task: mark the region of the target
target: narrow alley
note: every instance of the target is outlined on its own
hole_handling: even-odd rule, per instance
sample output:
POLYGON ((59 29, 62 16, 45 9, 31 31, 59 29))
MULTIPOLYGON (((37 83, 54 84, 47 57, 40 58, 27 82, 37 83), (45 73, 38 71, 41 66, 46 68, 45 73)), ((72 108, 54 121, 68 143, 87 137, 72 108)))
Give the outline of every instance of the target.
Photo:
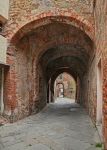
POLYGON ((70 99, 66 98, 57 98, 57 100, 53 103, 48 104, 40 113, 36 114, 12 124, 7 124, 1 127, 0 128, 0 134, 1 132, 0 139, 1 143, 0 144, 0 150, 99 150, 102 148, 97 148, 97 144, 100 143, 100 140, 96 129, 90 119, 84 108, 83 108, 78 104, 74 103, 74 101, 70 99))

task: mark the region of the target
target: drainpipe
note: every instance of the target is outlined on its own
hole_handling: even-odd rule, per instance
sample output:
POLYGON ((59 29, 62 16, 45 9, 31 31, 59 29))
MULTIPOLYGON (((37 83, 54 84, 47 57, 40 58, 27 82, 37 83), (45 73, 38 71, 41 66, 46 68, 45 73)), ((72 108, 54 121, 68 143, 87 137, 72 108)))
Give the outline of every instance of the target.
POLYGON ((3 94, 4 90, 3 92, 4 86, 4 68, 2 68, 1 83, 1 113, 3 113, 4 109, 4 103, 3 98, 3 94))

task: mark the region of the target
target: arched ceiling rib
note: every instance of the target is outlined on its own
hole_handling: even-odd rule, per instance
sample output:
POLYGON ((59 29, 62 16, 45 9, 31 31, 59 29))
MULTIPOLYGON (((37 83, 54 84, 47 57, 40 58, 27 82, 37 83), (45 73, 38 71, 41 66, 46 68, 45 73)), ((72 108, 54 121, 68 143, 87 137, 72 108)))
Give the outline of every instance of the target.
POLYGON ((71 68, 73 72, 75 72, 77 76, 81 76, 79 77, 83 76, 83 75, 86 71, 87 69, 83 62, 77 58, 76 57, 72 57, 69 56, 65 57, 61 57, 55 60, 50 62, 46 69, 45 71, 44 69, 44 73, 46 70, 47 78, 49 78, 51 76, 53 76, 51 75, 59 69, 62 68, 62 69, 67 68, 71 69, 69 68, 71 68))

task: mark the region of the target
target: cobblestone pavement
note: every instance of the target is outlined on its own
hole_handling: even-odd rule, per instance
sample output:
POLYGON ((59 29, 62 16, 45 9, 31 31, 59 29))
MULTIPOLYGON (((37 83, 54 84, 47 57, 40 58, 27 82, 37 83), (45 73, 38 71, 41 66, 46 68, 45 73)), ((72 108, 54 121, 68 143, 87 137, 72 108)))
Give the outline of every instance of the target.
POLYGON ((96 142, 98 143, 100 142, 96 129, 93 125, 85 110, 77 104, 73 103, 70 102, 69 99, 59 98, 54 104, 50 104, 46 107, 39 113, 19 121, 13 124, 7 124, 4 126, 0 127, 0 150, 96 150, 100 150, 100 148, 96 148, 96 142))

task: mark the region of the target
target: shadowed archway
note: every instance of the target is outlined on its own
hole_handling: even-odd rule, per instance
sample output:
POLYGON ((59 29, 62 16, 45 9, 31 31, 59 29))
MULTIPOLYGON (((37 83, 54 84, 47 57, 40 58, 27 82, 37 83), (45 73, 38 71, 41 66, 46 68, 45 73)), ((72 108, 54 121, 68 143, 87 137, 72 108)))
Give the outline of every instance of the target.
MULTIPOLYGON (((15 105, 20 105, 18 108, 19 118, 35 112, 39 112, 46 105, 47 101, 48 94, 47 93, 47 89, 49 88, 48 84, 51 80, 52 85, 56 76, 60 73, 66 71, 72 75, 77 83, 77 102, 78 102, 84 105, 88 105, 86 101, 86 95, 82 94, 82 89, 86 90, 85 94, 88 92, 86 87, 87 85, 88 74, 90 66, 89 65, 92 60, 94 55, 93 42, 87 34, 77 27, 66 23, 62 23, 57 21, 35 28, 33 28, 25 34, 15 43, 14 56, 13 64, 11 68, 10 72, 13 72, 14 78, 17 80, 12 80, 11 85, 14 86, 14 91, 11 99, 16 99, 16 103, 11 107, 15 107, 15 105), (23 104, 23 108, 21 107, 23 104)), ((9 93, 6 95, 8 97, 9 93)))

